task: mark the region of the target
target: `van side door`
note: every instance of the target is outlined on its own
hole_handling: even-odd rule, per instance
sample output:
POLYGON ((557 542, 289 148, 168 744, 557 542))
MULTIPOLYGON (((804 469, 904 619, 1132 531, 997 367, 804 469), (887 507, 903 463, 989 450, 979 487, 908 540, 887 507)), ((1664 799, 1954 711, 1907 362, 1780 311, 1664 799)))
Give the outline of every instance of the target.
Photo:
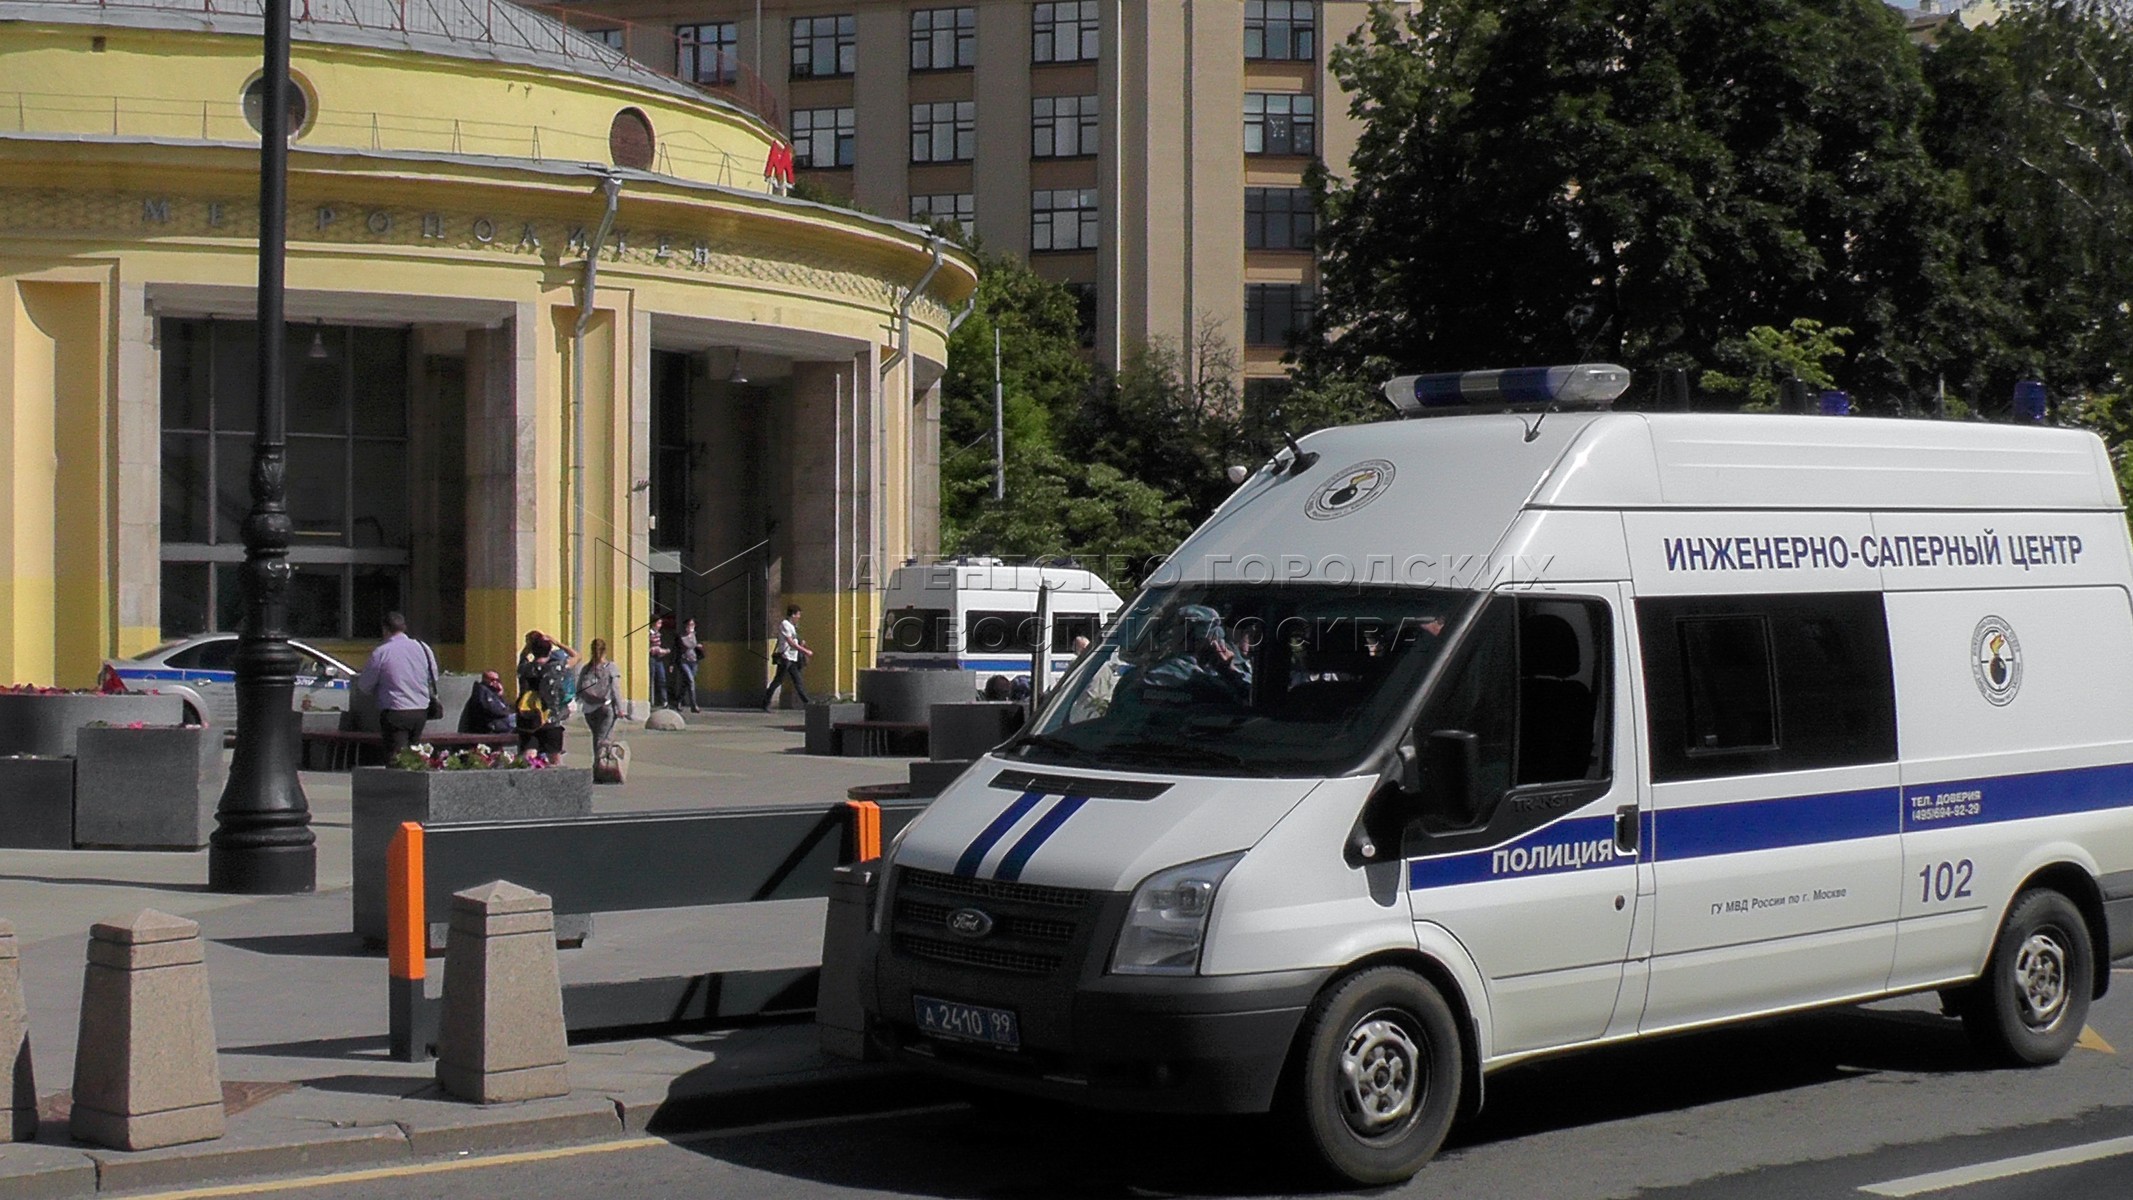
POLYGON ((1652 814, 1651 856, 1656 898, 1644 1031, 1879 993, 1886 988, 1894 952, 1901 848, 1896 726, 1887 618, 1880 592, 1639 597, 1636 616, 1646 695, 1652 814))
POLYGON ((1415 731, 1423 772, 1423 812, 1406 839, 1407 872, 1415 921, 1440 924, 1469 950, 1488 983, 1495 1056, 1597 1039, 1608 1028, 1618 1001, 1637 897, 1637 786, 1625 689, 1619 687, 1622 589, 1607 584, 1562 591, 1496 595, 1478 614, 1455 662, 1425 707, 1415 731))

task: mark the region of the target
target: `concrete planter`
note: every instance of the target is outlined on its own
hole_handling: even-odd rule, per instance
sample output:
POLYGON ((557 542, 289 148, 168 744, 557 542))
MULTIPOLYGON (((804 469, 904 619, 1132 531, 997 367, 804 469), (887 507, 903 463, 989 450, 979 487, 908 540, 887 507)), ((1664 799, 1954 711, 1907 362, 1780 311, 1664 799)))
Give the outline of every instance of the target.
POLYGON ((178 697, 137 694, 104 695, 65 693, 58 694, 0 693, 0 755, 75 755, 77 730, 99 720, 112 725, 180 725, 184 718, 183 703, 178 697))
POLYGON ((0 757, 0 848, 21 849, 73 849, 74 761, 63 757, 0 757))
POLYGON ((78 730, 74 804, 74 836, 77 846, 131 849, 196 849, 207 844, 223 780, 220 731, 209 727, 171 725, 141 727, 85 727, 78 730))
POLYGON ((932 705, 973 701, 974 695, 969 674, 963 670, 881 669, 861 669, 858 673, 858 699, 867 706, 870 720, 924 725, 929 719, 932 705))
POLYGON ((1012 702, 971 702, 932 705, 929 717, 929 755, 935 761, 967 761, 980 757, 1005 742, 1021 729, 1024 719, 1023 705, 1012 702))
POLYGON ((806 713, 804 752, 810 755, 835 756, 838 752, 834 727, 838 723, 862 721, 867 718, 867 706, 859 703, 816 702, 807 706, 806 713))
MULTIPOLYGON (((352 772, 353 927, 358 936, 381 943, 387 936, 386 863, 391 840, 403 822, 413 821, 427 826, 460 822, 590 815, 592 804, 592 771, 586 768, 447 771, 411 771, 380 767, 362 767, 352 772)), ((590 915, 557 916, 557 941, 579 941, 590 933, 590 915)), ((443 945, 448 914, 431 912, 431 945, 443 945)))

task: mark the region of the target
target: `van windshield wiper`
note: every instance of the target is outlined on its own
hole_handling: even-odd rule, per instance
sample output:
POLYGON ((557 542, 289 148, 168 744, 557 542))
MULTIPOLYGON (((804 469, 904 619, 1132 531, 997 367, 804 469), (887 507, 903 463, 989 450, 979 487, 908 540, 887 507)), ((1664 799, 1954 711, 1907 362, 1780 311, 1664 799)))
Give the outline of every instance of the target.
POLYGON ((1071 757, 1086 756, 1090 751, 1080 744, 1054 735, 1044 734, 1029 734, 1020 738, 1013 748, 1018 751, 1032 747, 1053 751, 1071 757))

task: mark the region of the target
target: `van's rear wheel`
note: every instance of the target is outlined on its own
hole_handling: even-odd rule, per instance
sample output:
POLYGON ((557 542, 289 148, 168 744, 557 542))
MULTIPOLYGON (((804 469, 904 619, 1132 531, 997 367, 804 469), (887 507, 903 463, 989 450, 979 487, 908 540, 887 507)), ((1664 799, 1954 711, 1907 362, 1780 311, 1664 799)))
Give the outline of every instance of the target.
POLYGON ((1401 1182, 1425 1164, 1441 1144, 1456 1111, 1461 1079, 1461 1048, 1454 1016, 1438 991, 1410 971, 1388 967, 1358 972, 1319 997, 1304 1020, 1288 1082, 1287 1107, 1292 1126, 1324 1168, 1345 1181, 1365 1185, 1401 1182))
POLYGON ((2095 968, 2087 924, 2075 904, 2057 891, 2038 889, 2022 893, 2012 906, 1996 942, 1984 976, 1978 980, 1961 1012, 1966 1030, 1985 1053, 2013 1065, 2044 1065, 2059 1061, 2071 1050, 2084 1028, 2092 993, 2095 968))

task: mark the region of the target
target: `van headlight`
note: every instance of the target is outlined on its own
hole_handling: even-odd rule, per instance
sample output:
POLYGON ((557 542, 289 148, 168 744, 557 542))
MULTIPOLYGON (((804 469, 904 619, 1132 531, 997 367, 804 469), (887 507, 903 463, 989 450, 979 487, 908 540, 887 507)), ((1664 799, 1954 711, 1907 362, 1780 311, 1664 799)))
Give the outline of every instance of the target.
POLYGON ((1137 887, 1112 957, 1110 971, 1115 974, 1192 975, 1198 967, 1209 917, 1220 882, 1243 857, 1242 852, 1167 869, 1151 876, 1137 887))

